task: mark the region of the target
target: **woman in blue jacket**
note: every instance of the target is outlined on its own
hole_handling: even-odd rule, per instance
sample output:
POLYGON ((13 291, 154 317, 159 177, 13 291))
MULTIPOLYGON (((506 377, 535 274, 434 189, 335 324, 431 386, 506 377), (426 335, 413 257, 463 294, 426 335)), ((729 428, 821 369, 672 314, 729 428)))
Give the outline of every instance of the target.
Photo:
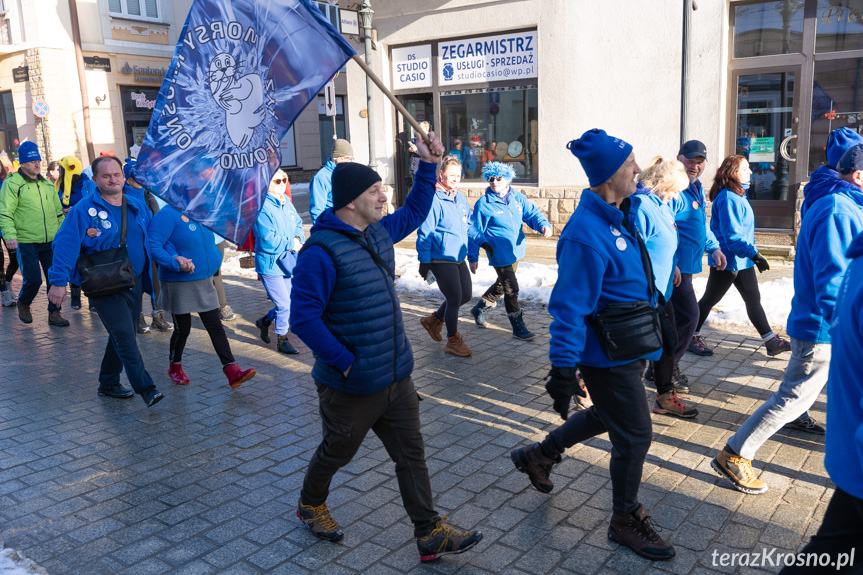
POLYGON ((219 300, 212 278, 221 266, 222 255, 216 246, 213 233, 168 204, 153 217, 148 228, 150 253, 158 265, 158 273, 160 285, 160 307, 173 315, 175 327, 171 337, 169 351, 169 376, 175 384, 184 385, 189 384, 189 377, 184 373, 181 363, 183 350, 191 330, 191 313, 197 313, 208 333, 214 348, 221 361, 229 385, 235 389, 253 377, 256 373, 254 369, 243 370, 237 364, 232 353, 220 316, 219 300))
MULTIPOLYGON (((58 193, 63 209, 64 215, 82 199, 96 191, 96 185, 88 176, 82 174, 83 165, 75 156, 66 156, 58 162, 59 176, 54 185, 58 193)), ((74 310, 81 309, 81 288, 73 283, 70 287, 71 295, 70 307, 74 310)))
POLYGON ((491 248, 487 253, 490 265, 495 269, 498 279, 483 295, 471 311, 478 326, 487 328, 486 315, 499 299, 503 298, 506 311, 512 326, 514 337, 525 340, 531 340, 537 336, 528 330, 524 323, 523 313, 518 304, 519 288, 516 273, 518 262, 525 256, 526 240, 522 227, 523 222, 547 238, 552 236, 552 227, 540 210, 521 193, 509 186, 516 174, 510 165, 500 162, 488 162, 483 167, 482 172, 489 185, 484 195, 475 203, 470 223, 475 229, 477 241, 471 242, 468 257, 471 273, 477 273, 479 247, 488 242, 491 248))
POLYGON ((418 229, 416 247, 420 264, 419 273, 423 278, 436 280, 445 300, 436 311, 419 320, 434 341, 442 342, 441 329, 446 322, 447 340, 444 352, 461 357, 468 357, 473 353, 465 344, 458 329, 458 315, 460 306, 469 302, 472 296, 472 283, 465 260, 468 250, 471 208, 466 198, 457 189, 462 173, 462 165, 455 156, 447 156, 440 164, 434 199, 428 216, 418 229))
MULTIPOLYGON (((675 326, 675 314, 671 299, 675 281, 679 281, 675 254, 678 247, 678 235, 673 211, 670 205, 689 184, 684 166, 678 161, 657 156, 638 177, 639 185, 634 194, 628 197, 629 204, 627 219, 630 228, 639 230, 645 243, 652 265, 656 293, 660 295, 659 301, 669 319, 669 326, 675 326)), ((644 378, 655 382, 658 394, 653 409, 654 413, 674 415, 683 418, 693 418, 699 413, 693 406, 687 406, 677 394, 673 381, 674 354, 663 351, 662 357, 657 362, 651 362, 644 378)))
POLYGON ((275 318, 278 351, 288 354, 300 353, 291 344, 288 338, 291 290, 293 269, 296 262, 297 254, 305 239, 301 218, 292 203, 288 194, 289 184, 287 174, 280 169, 273 176, 262 209, 254 226, 255 244, 255 266, 267 293, 276 306, 267 314, 254 323, 261 331, 261 338, 269 344, 269 327, 275 318))
POLYGON ((713 203, 710 227, 717 239, 721 250, 727 256, 727 264, 724 270, 710 269, 706 290, 699 302, 699 319, 694 337, 698 343, 704 344, 700 331, 711 310, 722 298, 733 284, 745 302, 748 317, 759 333, 769 356, 773 356, 790 350, 790 344, 772 331, 760 301, 760 293, 754 265, 761 272, 769 270, 769 262, 758 253, 754 240, 754 214, 746 193, 749 187, 752 171, 747 160, 743 156, 733 155, 725 158, 716 173, 708 196, 713 203))

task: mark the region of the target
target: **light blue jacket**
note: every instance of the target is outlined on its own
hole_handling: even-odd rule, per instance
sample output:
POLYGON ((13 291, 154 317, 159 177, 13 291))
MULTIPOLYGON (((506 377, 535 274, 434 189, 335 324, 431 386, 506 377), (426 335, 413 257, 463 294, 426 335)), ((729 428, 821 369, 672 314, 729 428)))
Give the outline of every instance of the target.
MULTIPOLYGON (((552 365, 559 367, 574 367, 579 364, 595 367, 609 367, 631 363, 611 361, 602 350, 590 318, 613 302, 650 301, 649 284, 643 266, 637 241, 624 224, 624 215, 620 210, 609 205, 596 194, 587 189, 582 192, 579 205, 562 232, 557 247, 558 278, 550 297, 548 309, 553 318, 549 328, 551 336, 549 355, 552 365)), ((662 352, 658 350, 642 359, 658 360, 662 352)))
POLYGON ((816 189, 805 188, 803 193, 820 196, 803 210, 803 217, 797 243, 794 273, 794 294, 786 330, 788 334, 798 340, 815 343, 831 343, 830 327, 833 320, 837 294, 850 260, 846 253, 853 240, 863 231, 863 190, 834 176, 831 181, 816 180, 816 189))
POLYGON ((860 375, 860 367, 863 362, 863 311, 863 254, 863 235, 857 235, 846 254, 851 260, 838 294, 832 329, 833 342, 829 378, 827 386, 827 431, 825 443, 825 467, 831 479, 839 488, 859 499, 863 499, 863 379, 860 375))
POLYGON ((471 207, 465 196, 455 189, 450 197, 444 188, 438 183, 429 215, 417 230, 416 249, 420 263, 429 263, 434 260, 438 261, 459 262, 463 261, 467 255, 469 238, 472 228, 470 224, 471 207))
POLYGON ((727 260, 726 271, 738 271, 753 267, 754 263, 751 259, 757 254, 754 236, 754 213, 746 195, 739 196, 734 192, 723 188, 713 202, 710 228, 717 238, 720 248, 725 255, 727 260))
POLYGON ((263 275, 288 276, 277 263, 279 256, 288 251, 294 251, 294 237, 299 238, 301 244, 305 238, 301 218, 290 200, 286 196, 283 203, 278 197, 268 193, 254 226, 255 242, 255 268, 257 273, 263 275))
POLYGON ((669 205, 664 203, 655 193, 639 184, 636 193, 630 196, 630 209, 627 221, 631 229, 634 224, 641 233, 650 257, 654 275, 656 290, 663 295, 666 301, 670 299, 673 288, 673 276, 675 265, 675 255, 678 245, 678 237, 673 214, 669 205))
POLYGON ((471 217, 471 223, 475 230, 476 241, 469 242, 468 262, 478 262, 479 246, 486 241, 493 247, 493 255, 488 257, 491 267, 505 267, 513 264, 525 257, 526 239, 521 223, 526 224, 538 233, 544 227, 552 226, 538 208, 521 193, 510 187, 507 196, 503 199, 489 188, 483 196, 475 203, 471 217))
POLYGON ((148 229, 149 245, 153 260, 158 263, 159 282, 193 281, 212 277, 219 270, 223 256, 216 246, 213 232, 186 216, 170 205, 165 205, 152 219, 148 229), (194 273, 189 273, 182 270, 179 263, 173 258, 178 255, 191 259, 195 266, 194 273))
POLYGON ((705 199, 702 184, 697 180, 692 183, 673 200, 669 204, 675 216, 679 241, 676 253, 677 264, 682 274, 699 274, 702 270, 702 257, 705 251, 712 254, 720 246, 714 234, 707 226, 705 210, 705 199))
POLYGON ((315 175, 310 185, 310 199, 309 212, 313 226, 322 213, 333 206, 332 193, 332 177, 336 164, 331 158, 315 175))

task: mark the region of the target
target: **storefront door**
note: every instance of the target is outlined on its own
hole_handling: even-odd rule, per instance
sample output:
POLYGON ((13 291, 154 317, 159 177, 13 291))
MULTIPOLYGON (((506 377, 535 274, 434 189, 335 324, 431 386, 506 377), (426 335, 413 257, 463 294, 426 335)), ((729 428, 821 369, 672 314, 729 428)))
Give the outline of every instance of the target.
POLYGON ((789 229, 793 227, 797 190, 803 176, 803 171, 796 161, 801 135, 808 140, 808 134, 800 134, 800 83, 801 73, 799 65, 758 70, 747 70, 734 73, 733 80, 736 87, 736 105, 734 153, 745 156, 748 160, 753 173, 748 196, 756 214, 756 228, 789 229))
MULTIPOLYGON (((397 168, 396 181, 396 201, 399 206, 403 204, 404 200, 411 188, 413 181, 413 174, 411 168, 411 155, 409 151, 409 145, 415 134, 413 129, 401 113, 397 113, 397 122, 398 130, 395 149, 397 154, 396 163, 397 168)), ((433 97, 431 93, 400 96, 399 99, 409 113, 419 122, 428 121, 431 126, 430 130, 435 130, 433 112, 433 97)))

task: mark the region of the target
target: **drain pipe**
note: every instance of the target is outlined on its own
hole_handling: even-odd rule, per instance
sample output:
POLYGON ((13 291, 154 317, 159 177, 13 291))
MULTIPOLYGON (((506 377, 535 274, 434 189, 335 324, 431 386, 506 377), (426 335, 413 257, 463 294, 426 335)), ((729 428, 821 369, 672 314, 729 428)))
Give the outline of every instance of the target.
POLYGON ((681 102, 680 107, 681 111, 680 124, 680 144, 682 145, 687 139, 686 129, 687 125, 687 101, 689 78, 689 72, 691 64, 690 60, 689 39, 691 31, 691 20, 692 12, 698 9, 696 0, 684 0, 683 5, 682 55, 681 78, 681 102))
POLYGON ((68 0, 70 12, 78 78, 80 83, 85 141, 90 164, 95 160, 95 154, 91 131, 89 100, 84 67, 77 7, 76 0, 68 0))

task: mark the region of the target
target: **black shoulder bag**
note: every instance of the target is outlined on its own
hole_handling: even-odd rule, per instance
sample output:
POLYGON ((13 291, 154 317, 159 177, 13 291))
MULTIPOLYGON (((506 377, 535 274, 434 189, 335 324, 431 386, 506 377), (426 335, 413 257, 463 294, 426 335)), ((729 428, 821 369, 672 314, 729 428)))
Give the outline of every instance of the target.
POLYGON ((127 251, 126 244, 127 214, 126 196, 122 196, 122 217, 120 247, 80 256, 77 263, 77 270, 82 279, 81 288, 87 297, 101 297, 113 295, 135 287, 136 283, 136 276, 127 251))
POLYGON ((593 322, 602 350, 611 361, 632 361, 653 353, 663 348, 665 330, 669 328, 674 329, 663 310, 653 304, 655 289, 652 267, 647 249, 637 230, 630 230, 634 235, 639 247, 643 267, 648 281, 650 301, 611 302, 605 308, 594 315, 593 322))

